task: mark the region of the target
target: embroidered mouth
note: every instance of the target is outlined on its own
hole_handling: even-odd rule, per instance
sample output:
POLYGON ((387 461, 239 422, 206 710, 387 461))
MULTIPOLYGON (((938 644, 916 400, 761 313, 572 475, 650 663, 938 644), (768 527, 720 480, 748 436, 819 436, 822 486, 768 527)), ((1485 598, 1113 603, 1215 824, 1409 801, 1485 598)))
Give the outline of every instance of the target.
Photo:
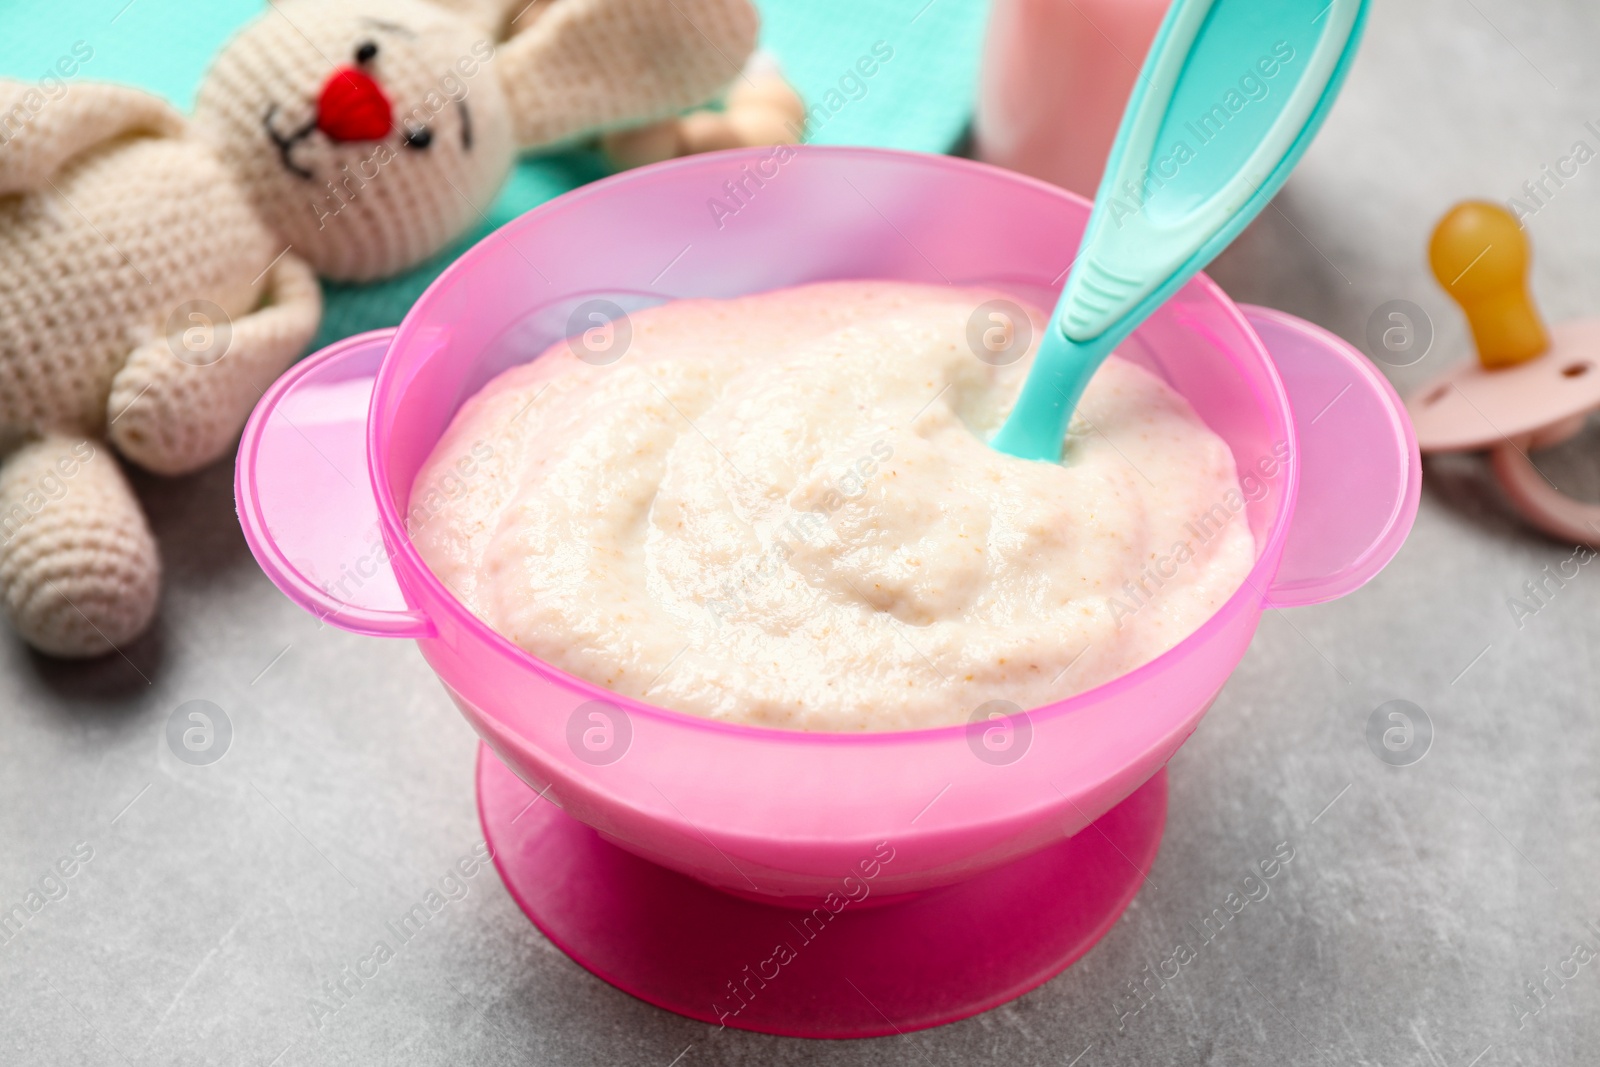
MULTIPOLYGON (((302 126, 287 135, 280 132, 272 122, 278 111, 278 104, 269 105, 262 121, 263 129, 276 147, 282 164, 288 171, 305 180, 314 180, 314 173, 295 161, 293 154, 295 148, 319 129, 320 116, 314 113, 302 126)), ((411 126, 407 124, 401 143, 408 149, 425 150, 432 146, 434 136, 433 129, 428 125, 411 126)), ((462 142, 465 150, 470 151, 473 143, 471 115, 464 101, 457 101, 462 127, 462 142)))
POLYGON ((273 103, 267 110, 263 118, 263 128, 278 150, 282 164, 287 170, 305 180, 312 180, 313 176, 311 172, 294 161, 292 154, 294 148, 309 137, 318 127, 318 118, 315 114, 301 127, 287 136, 280 133, 273 125, 273 119, 279 108, 273 103))

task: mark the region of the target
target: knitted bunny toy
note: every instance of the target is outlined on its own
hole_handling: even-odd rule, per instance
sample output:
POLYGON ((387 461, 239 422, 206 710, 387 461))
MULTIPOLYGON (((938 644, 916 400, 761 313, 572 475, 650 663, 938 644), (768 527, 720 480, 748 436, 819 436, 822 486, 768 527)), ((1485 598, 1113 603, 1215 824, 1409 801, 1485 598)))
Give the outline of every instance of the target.
POLYGON ((780 77, 738 74, 754 45, 758 17, 745 0, 281 0, 226 45, 205 78, 189 122, 155 97, 124 87, 80 82, 49 98, 39 86, 0 81, 0 558, 0 599, 20 635, 42 651, 63 656, 99 655, 142 633, 155 614, 160 566, 152 533, 112 450, 149 471, 169 476, 193 471, 223 457, 264 388, 304 350, 320 322, 319 274, 343 280, 379 279, 416 265, 482 221, 519 150, 600 132, 628 163, 711 147, 791 141, 804 112, 780 77), (724 110, 682 115, 737 79, 724 110))

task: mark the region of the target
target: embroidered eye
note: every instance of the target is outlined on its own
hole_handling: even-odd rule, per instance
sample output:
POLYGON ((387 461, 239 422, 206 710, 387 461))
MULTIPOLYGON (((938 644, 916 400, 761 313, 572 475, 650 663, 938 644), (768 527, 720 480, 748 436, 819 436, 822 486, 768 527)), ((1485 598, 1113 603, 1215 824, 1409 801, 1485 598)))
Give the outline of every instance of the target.
POLYGON ((372 61, 378 53, 378 45, 371 41, 365 41, 358 46, 354 54, 355 60, 358 65, 364 65, 372 61))

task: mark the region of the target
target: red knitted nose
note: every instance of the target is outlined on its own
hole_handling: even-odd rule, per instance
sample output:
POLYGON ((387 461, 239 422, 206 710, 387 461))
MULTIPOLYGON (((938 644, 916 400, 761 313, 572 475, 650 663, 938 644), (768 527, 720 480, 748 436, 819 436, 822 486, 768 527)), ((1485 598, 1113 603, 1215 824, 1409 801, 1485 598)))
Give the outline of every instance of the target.
POLYGON ((318 103, 318 128, 334 141, 370 141, 384 139, 392 129, 392 108, 390 102, 374 79, 364 72, 348 66, 335 71, 323 86, 318 103))

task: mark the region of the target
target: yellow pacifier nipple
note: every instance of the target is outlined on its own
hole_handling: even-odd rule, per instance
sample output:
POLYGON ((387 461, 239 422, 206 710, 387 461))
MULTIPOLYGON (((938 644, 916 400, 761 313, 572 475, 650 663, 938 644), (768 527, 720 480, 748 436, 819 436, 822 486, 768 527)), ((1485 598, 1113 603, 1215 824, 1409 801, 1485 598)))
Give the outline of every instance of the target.
POLYGON ((1540 356, 1551 343, 1526 285, 1530 254, 1528 239, 1512 215, 1499 205, 1481 201, 1465 201, 1452 208, 1437 224, 1429 244, 1429 262, 1436 279, 1463 310, 1471 327, 1481 365, 1493 369, 1517 364, 1540 356))

